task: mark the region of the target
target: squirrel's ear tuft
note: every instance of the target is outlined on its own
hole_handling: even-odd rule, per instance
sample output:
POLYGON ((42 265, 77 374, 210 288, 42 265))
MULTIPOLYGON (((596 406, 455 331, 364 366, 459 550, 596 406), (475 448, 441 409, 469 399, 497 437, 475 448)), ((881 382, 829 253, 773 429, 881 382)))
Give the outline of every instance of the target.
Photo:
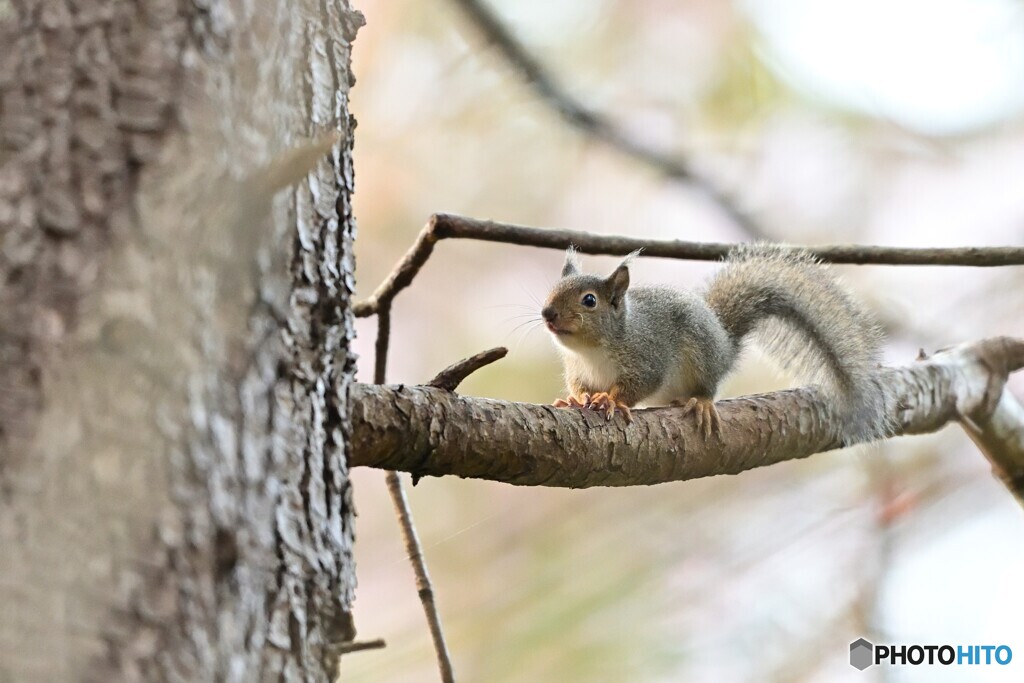
POLYGON ((566 250, 565 260, 561 274, 562 278, 580 274, 582 270, 581 264, 579 260, 578 253, 573 245, 566 250))
POLYGON ((620 264, 620 267, 629 267, 634 259, 640 256, 644 248, 640 248, 631 252, 625 256, 623 260, 620 264))

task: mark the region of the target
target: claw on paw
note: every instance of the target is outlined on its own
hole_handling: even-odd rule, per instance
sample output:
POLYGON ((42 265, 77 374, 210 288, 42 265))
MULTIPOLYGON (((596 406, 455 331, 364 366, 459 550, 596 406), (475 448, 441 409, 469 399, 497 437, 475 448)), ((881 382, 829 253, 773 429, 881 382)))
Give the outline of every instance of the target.
POLYGON ((629 424, 631 421, 631 415, 629 406, 613 397, 611 393, 601 392, 590 396, 587 405, 589 409, 600 411, 605 413, 606 420, 610 420, 614 415, 617 409, 621 413, 629 424))
POLYGON ((610 393, 601 392, 596 394, 583 393, 578 397, 570 395, 564 399, 557 399, 551 404, 558 408, 565 408, 588 409, 604 413, 606 420, 610 420, 618 410, 625 418, 627 423, 631 422, 631 413, 628 405, 615 399, 610 393))
POLYGON ((696 423, 699 431, 701 431, 705 439, 709 438, 712 434, 721 435, 721 426, 719 414, 714 404, 713 399, 704 397, 692 397, 684 404, 683 415, 684 417, 692 413, 695 415, 696 423))

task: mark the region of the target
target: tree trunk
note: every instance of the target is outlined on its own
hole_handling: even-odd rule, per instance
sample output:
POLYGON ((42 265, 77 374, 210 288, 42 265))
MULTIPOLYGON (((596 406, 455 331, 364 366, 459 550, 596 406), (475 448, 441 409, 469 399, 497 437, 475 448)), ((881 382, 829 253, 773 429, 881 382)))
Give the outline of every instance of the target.
POLYGON ((353 513, 346 466, 352 330, 352 121, 348 113, 350 46, 362 18, 346 2, 223 0, 99 0, 71 3, 52 0, 0 1, 0 396, 0 681, 137 680, 325 680, 337 674, 338 646, 353 639, 353 513), (332 129, 341 132, 333 145, 308 147, 302 142, 332 129), (296 190, 274 194, 275 188, 302 178, 296 190))

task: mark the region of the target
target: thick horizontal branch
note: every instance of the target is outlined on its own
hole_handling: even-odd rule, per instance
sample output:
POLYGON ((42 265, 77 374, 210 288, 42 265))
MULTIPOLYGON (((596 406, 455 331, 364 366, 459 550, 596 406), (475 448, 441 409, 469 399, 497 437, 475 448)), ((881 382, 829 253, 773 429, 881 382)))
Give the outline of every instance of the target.
MULTIPOLYGON (((421 476, 453 475, 524 485, 571 487, 644 485, 735 473, 838 448, 836 417, 829 402, 813 387, 720 401, 718 407, 722 420, 722 437, 701 438, 691 416, 684 417, 680 408, 635 410, 631 425, 619 419, 608 422, 594 412, 460 396, 432 387, 356 385, 353 391, 353 447, 349 464, 405 471, 421 476)), ((1024 494, 1024 410, 1004 388, 1007 374, 1024 366, 1024 340, 995 338, 950 349, 906 367, 880 369, 878 380, 892 398, 895 435, 930 433, 953 421, 964 419, 977 434, 974 438, 1019 500, 1024 494)))
MULTIPOLYGON (((655 240, 560 229, 526 227, 447 214, 435 214, 421 231, 414 244, 370 298, 354 305, 356 317, 365 317, 376 313, 382 305, 388 305, 396 294, 409 285, 430 256, 438 239, 471 239, 543 248, 564 249, 572 245, 585 254, 624 255, 642 248, 644 256, 692 260, 717 261, 726 256, 736 245, 728 243, 713 243, 678 240, 655 240)), ((849 245, 832 245, 815 247, 792 246, 794 250, 809 251, 823 262, 843 264, 958 266, 982 267, 1024 265, 1024 247, 913 248, 849 245)))

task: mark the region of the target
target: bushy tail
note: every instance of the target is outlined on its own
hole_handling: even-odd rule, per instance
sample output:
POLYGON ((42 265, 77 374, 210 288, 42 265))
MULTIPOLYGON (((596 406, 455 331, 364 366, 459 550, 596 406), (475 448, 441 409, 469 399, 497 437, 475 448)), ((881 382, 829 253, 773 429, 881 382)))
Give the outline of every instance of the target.
POLYGON ((884 388, 876 379, 882 338, 880 330, 868 314, 860 307, 831 271, 809 254, 766 244, 737 247, 710 283, 705 298, 736 345, 753 332, 757 341, 786 368, 823 387, 838 403, 842 415, 841 438, 846 443, 874 440, 891 432, 891 416, 884 388))

